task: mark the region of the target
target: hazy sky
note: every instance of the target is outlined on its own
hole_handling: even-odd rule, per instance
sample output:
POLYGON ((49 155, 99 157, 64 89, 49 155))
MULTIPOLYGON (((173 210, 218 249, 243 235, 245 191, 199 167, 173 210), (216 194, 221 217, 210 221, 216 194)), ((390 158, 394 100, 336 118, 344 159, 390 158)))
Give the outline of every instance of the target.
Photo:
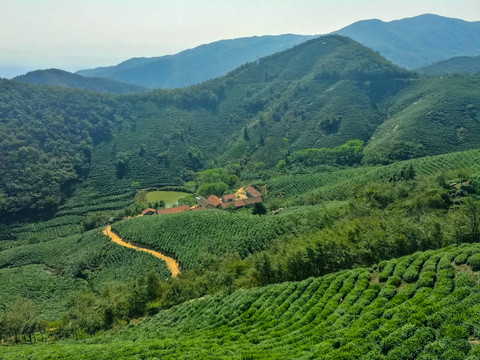
POLYGON ((341 28, 358 20, 376 18, 387 21, 429 13, 475 21, 480 20, 480 0, 171 0, 0 0, 0 77, 10 77, 27 70, 56 67, 71 71, 86 68, 116 64, 131 57, 159 56, 173 53, 217 40, 257 35, 293 33, 302 34, 324 34, 341 28))

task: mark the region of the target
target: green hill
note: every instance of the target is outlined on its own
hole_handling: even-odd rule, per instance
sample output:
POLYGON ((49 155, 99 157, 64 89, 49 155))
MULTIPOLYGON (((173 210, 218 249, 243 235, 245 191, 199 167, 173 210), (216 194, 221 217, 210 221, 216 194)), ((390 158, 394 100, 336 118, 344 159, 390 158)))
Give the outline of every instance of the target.
POLYGON ((377 53, 347 38, 336 36, 328 36, 313 40, 239 68, 226 76, 194 87, 173 91, 157 90, 147 94, 115 96, 21 84, 5 80, 0 81, 0 90, 4 161, 0 165, 0 209, 5 213, 31 215, 59 205, 81 180, 84 194, 91 192, 121 198, 135 181, 140 187, 182 184, 193 179, 193 172, 207 168, 235 165, 236 171, 249 173, 261 162, 271 169, 281 160, 289 160, 288 154, 303 149, 339 146, 354 138, 366 142, 364 162, 371 164, 387 163, 422 156, 478 148, 478 110, 480 101, 477 89, 479 75, 439 79, 415 79, 411 73, 388 62, 377 53))
POLYGON ((124 82, 154 88, 163 88, 168 89, 181 88, 196 84, 224 75, 237 67, 249 62, 255 61, 260 58, 290 48, 315 36, 285 34, 274 36, 259 36, 219 41, 203 45, 172 55, 148 58, 133 58, 125 61, 115 66, 104 67, 78 71, 77 74, 90 77, 102 77, 115 79, 124 82))
POLYGON ((476 344, 480 335, 477 328, 480 296, 477 280, 480 248, 478 244, 445 248, 437 251, 421 252, 387 262, 382 262, 370 269, 356 269, 291 283, 286 283, 236 292, 228 296, 210 296, 190 301, 129 327, 82 341, 64 341, 46 345, 6 347, 2 349, 2 358, 9 359, 33 356, 37 359, 63 358, 78 359, 88 357, 99 359, 142 357, 157 357, 179 359, 196 357, 209 358, 233 358, 290 359, 294 358, 405 359, 474 359, 478 357, 480 349, 476 344))
POLYGON ((103 78, 89 78, 58 69, 50 69, 46 70, 38 70, 27 73, 27 74, 15 77, 11 80, 29 83, 40 84, 90 90, 94 91, 112 93, 135 93, 148 91, 148 89, 144 87, 120 82, 115 80, 103 78))
POLYGON ((266 206, 274 210, 263 216, 253 215, 247 210, 232 212, 213 210, 135 218, 119 221, 111 219, 117 210, 132 203, 134 194, 130 193, 130 200, 109 195, 78 196, 69 200, 51 221, 10 224, 0 244, 0 278, 2 282, 0 320, 4 310, 20 296, 35 301, 39 318, 57 320, 68 308, 68 299, 80 289, 88 288, 100 295, 106 290, 115 292, 120 283, 130 291, 121 290, 126 298, 133 298, 134 283, 155 270, 163 281, 169 274, 163 262, 149 255, 121 247, 101 234, 102 225, 114 220, 112 228, 125 239, 169 254, 180 262, 183 271, 178 281, 167 281, 162 290, 157 308, 167 308, 191 298, 248 287, 284 281, 299 280, 357 266, 369 266, 376 262, 420 250, 433 249, 450 244, 474 241, 473 224, 464 201, 478 193, 479 150, 415 159, 386 166, 362 167, 326 173, 278 176, 258 185, 267 192, 266 206), (411 165, 416 173, 416 180, 390 181, 411 165), (84 233, 85 218, 101 216, 96 229, 84 233), (456 189, 449 185, 463 177, 465 184, 469 178, 471 185, 456 189))
POLYGON ((349 37, 377 51, 382 55, 397 65, 412 69, 429 65, 435 62, 458 56, 478 56, 480 52, 480 22, 469 22, 459 19, 449 18, 431 14, 425 14, 420 16, 387 22, 384 22, 376 19, 359 21, 337 31, 335 33, 349 37))
POLYGON ((420 68, 416 69, 419 73, 427 75, 440 75, 460 73, 474 73, 480 71, 480 56, 462 56, 458 57, 455 57, 442 61, 420 68))

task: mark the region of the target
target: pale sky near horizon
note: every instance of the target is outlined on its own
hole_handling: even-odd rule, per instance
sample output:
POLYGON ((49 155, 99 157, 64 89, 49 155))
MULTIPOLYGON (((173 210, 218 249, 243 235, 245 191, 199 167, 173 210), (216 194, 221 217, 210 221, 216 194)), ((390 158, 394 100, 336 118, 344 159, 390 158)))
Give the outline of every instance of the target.
POLYGON ((33 69, 56 68, 72 71, 93 67, 113 65, 132 57, 147 57, 173 54, 182 50, 218 40, 250 36, 291 33, 302 34, 324 34, 337 30, 358 20, 375 18, 388 21, 430 13, 472 21, 480 21, 480 0, 338 0, 334 1, 316 0, 113 0, 0 0, 0 77, 11 77, 33 69))

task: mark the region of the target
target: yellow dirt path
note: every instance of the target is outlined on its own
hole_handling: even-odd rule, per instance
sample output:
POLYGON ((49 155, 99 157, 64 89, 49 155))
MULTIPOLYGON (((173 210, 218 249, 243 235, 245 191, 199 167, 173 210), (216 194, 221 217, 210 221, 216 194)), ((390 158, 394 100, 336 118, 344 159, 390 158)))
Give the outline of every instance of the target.
POLYGON ((134 249, 138 251, 143 251, 151 254, 156 257, 160 258, 166 262, 168 268, 172 274, 172 277, 176 277, 180 272, 180 265, 176 260, 161 253, 156 251, 137 246, 136 246, 124 241, 116 234, 111 230, 110 224, 103 232, 103 234, 111 238, 112 241, 122 246, 134 249))

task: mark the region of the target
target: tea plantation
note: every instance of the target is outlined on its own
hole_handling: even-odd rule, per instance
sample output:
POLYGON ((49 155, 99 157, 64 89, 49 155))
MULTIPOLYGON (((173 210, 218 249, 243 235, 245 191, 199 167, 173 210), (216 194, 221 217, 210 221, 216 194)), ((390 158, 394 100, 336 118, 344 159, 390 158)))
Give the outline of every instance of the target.
POLYGON ((480 290, 477 272, 480 268, 480 244, 470 244, 433 251, 423 252, 381 263, 369 269, 355 269, 297 282, 290 282, 259 288, 238 291, 226 297, 218 295, 192 300, 133 325, 93 337, 83 341, 64 341, 46 345, 6 347, 2 349, 2 359, 26 358, 37 359, 71 358, 122 359, 160 358, 171 359, 189 358, 278 359, 407 359, 477 359, 480 354, 478 324, 480 320, 480 290))

